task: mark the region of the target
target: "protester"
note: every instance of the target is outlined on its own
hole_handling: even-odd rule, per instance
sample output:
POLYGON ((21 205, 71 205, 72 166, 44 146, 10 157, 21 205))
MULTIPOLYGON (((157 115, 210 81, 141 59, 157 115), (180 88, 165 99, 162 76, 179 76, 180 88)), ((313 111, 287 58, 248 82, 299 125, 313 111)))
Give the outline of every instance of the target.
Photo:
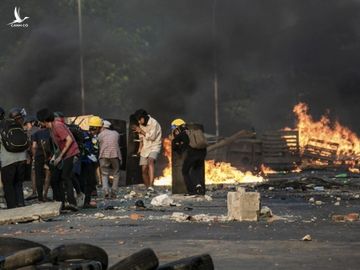
MULTIPOLYGON (((32 185, 32 194, 27 198, 25 199, 29 200, 37 198, 37 192, 35 176, 35 170, 34 157, 32 153, 32 149, 30 147, 27 153, 27 159, 26 166, 25 181, 31 181, 32 185)), ((39 127, 36 125, 37 121, 36 117, 35 117, 31 115, 26 115, 24 119, 23 125, 24 129, 26 132, 29 140, 31 141, 32 136, 39 130, 39 127)))
POLYGON ((5 198, 7 204, 7 208, 13 208, 25 205, 23 190, 23 182, 25 179, 26 159, 27 160, 26 152, 30 145, 26 134, 23 129, 23 123, 26 113, 24 109, 18 108, 12 108, 9 113, 9 118, 1 121, 1 138, 0 147, 1 169, 1 180, 2 180, 5 198))
POLYGON ((116 198, 119 183, 120 175, 120 171, 121 153, 119 145, 119 136, 120 136, 118 132, 110 129, 111 123, 105 120, 98 136, 99 144, 100 148, 99 157, 102 182, 105 198, 116 198), (112 175, 113 179, 112 187, 110 191, 109 184, 109 176, 112 175))
POLYGON ((91 196, 96 190, 96 185, 97 181, 96 176, 96 170, 98 166, 99 145, 96 133, 92 131, 100 130, 102 126, 102 120, 98 117, 94 116, 89 119, 89 131, 83 131, 84 140, 82 149, 81 154, 81 173, 79 178, 80 180, 80 185, 85 195, 84 205, 83 208, 96 208, 96 205, 91 204, 91 196))
POLYGON ((54 113, 47 109, 43 109, 37 112, 37 117, 39 121, 44 122, 45 125, 50 131, 51 136, 54 143, 57 147, 54 151, 54 155, 50 162, 51 168, 51 183, 54 195, 54 199, 63 203, 63 209, 69 209, 77 212, 76 201, 74 194, 73 183, 73 165, 79 154, 79 149, 74 137, 67 126, 61 120, 55 120, 54 113))
POLYGON ((51 151, 52 147, 52 143, 50 135, 50 131, 42 124, 40 129, 32 135, 32 155, 34 159, 35 177, 36 188, 38 196, 38 200, 41 202, 44 202, 48 200, 48 192, 50 184, 50 173, 49 162, 52 156, 51 151))
POLYGON ((155 162, 160 152, 162 143, 162 133, 160 125, 157 121, 153 118, 143 109, 139 109, 134 114, 138 122, 139 126, 133 126, 133 131, 139 133, 140 144, 139 148, 140 160, 140 165, 142 168, 142 172, 144 183, 147 187, 151 187, 154 181, 155 167, 155 162))
POLYGON ((203 133, 200 129, 193 130, 189 130, 186 125, 185 121, 181 119, 176 119, 171 123, 172 135, 172 150, 176 153, 181 155, 185 152, 185 157, 182 168, 182 173, 187 189, 189 195, 204 194, 205 188, 202 184, 201 177, 203 177, 204 165, 206 154, 206 141, 205 137, 203 133))

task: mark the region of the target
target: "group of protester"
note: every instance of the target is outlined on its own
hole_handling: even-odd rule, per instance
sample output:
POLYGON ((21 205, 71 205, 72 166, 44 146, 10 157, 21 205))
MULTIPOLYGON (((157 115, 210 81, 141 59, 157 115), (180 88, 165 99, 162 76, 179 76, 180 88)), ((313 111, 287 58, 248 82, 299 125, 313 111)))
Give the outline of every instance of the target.
MULTIPOLYGON (((33 199, 37 197, 39 202, 47 201, 50 186, 53 194, 51 200, 62 202, 62 209, 74 211, 78 210, 77 200, 83 196, 83 208, 96 208, 96 204, 90 198, 97 195, 98 171, 100 171, 100 178, 105 198, 116 198, 119 184, 122 157, 119 145, 120 136, 109 121, 104 120, 97 116, 90 117, 88 121, 89 130, 84 130, 75 125, 66 124, 64 116, 61 112, 53 112, 46 108, 38 111, 35 117, 27 115, 23 108, 13 108, 7 113, 0 107, 0 130, 1 134, 0 145, 1 177, 6 203, 8 208, 20 207, 25 205, 23 189, 23 183, 27 178, 32 180, 33 199), (111 176, 112 182, 111 188, 108 181, 111 176)), ((138 151, 144 184, 149 188, 154 184, 155 163, 161 150, 162 140, 162 131, 159 123, 144 110, 140 109, 135 112, 134 116, 137 122, 132 127, 132 131, 138 135, 140 143, 138 151)), ((202 165, 206 154, 206 146, 194 143, 194 139, 198 141, 200 137, 190 133, 184 121, 177 118, 172 124, 172 147, 174 152, 181 155, 186 153, 183 169, 183 175, 189 194, 201 194, 204 189, 191 175, 191 171, 202 165)))

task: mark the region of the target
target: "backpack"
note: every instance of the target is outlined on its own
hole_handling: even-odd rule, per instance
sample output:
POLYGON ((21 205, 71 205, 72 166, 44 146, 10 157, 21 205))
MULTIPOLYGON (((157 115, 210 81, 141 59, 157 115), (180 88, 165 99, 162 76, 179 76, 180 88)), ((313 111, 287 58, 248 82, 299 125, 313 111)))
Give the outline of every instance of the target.
POLYGON ((72 134, 81 152, 84 147, 85 140, 84 131, 78 125, 74 124, 69 124, 67 126, 72 134))
POLYGON ((200 129, 190 129, 187 131, 189 138, 190 142, 189 143, 190 147, 196 149, 205 149, 207 146, 207 140, 202 130, 200 129))
POLYGON ((19 153, 19 152, 23 152, 29 149, 30 145, 30 141, 26 132, 20 124, 16 121, 12 119, 7 119, 2 122, 1 127, 1 137, 2 143, 5 148, 8 152, 19 153))

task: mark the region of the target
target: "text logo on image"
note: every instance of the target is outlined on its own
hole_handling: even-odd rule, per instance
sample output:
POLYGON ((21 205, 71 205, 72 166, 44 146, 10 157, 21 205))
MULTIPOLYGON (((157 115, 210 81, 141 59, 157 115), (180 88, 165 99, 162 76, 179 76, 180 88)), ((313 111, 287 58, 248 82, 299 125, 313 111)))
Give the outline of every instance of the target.
POLYGON ((8 25, 10 25, 12 27, 28 27, 28 24, 26 23, 22 23, 27 19, 29 19, 29 17, 25 17, 22 19, 21 20, 20 13, 20 9, 21 8, 15 7, 14 12, 15 19, 14 21, 9 23, 8 25))

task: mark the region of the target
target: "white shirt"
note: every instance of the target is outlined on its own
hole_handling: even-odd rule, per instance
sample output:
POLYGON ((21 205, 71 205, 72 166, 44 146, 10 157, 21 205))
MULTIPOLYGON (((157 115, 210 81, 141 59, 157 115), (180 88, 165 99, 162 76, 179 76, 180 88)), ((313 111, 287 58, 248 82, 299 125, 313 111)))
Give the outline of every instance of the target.
POLYGON ((161 149, 162 141, 162 133, 160 124, 153 118, 149 116, 150 117, 146 126, 140 125, 140 128, 145 132, 145 136, 141 134, 139 136, 140 140, 142 140, 143 145, 140 154, 143 157, 148 157, 151 152, 155 152, 160 153, 161 149))

